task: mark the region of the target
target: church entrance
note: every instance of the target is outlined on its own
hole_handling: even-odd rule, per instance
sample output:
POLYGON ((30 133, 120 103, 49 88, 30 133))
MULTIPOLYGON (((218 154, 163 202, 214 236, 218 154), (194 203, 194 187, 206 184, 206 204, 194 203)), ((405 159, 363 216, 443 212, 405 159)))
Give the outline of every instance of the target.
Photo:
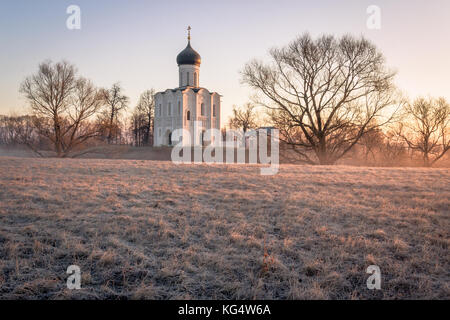
POLYGON ((172 145, 172 132, 169 130, 167 130, 164 137, 164 144, 169 146, 172 145))

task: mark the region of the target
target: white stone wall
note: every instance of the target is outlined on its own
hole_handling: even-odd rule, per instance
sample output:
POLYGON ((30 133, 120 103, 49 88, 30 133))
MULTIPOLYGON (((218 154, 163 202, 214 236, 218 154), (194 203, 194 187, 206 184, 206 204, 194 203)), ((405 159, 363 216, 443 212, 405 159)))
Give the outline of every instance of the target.
MULTIPOLYGON (((214 128, 220 129, 220 120, 221 106, 220 95, 216 93, 211 93, 206 89, 203 88, 196 92, 191 88, 187 88, 182 90, 178 89, 174 93, 171 89, 155 95, 155 133, 154 146, 168 145, 169 140, 168 135, 176 129, 183 128, 189 131, 192 137, 194 137, 194 121, 201 121, 203 130, 214 128), (187 120, 187 113, 190 112, 190 120, 187 120), (179 101, 181 114, 179 114, 178 105, 179 101), (214 105, 216 109, 215 116, 213 109, 214 105), (201 113, 203 103, 204 114, 201 113), (170 107, 170 115, 169 112, 169 105, 170 107)), ((188 141, 184 136, 182 141, 188 141)), ((172 141, 173 144, 178 141, 172 141)))
POLYGON ((169 145, 169 138, 168 133, 170 133, 177 128, 182 128, 183 110, 183 96, 181 91, 172 92, 172 90, 168 90, 163 93, 159 93, 155 95, 155 118, 154 131, 155 135, 154 146, 169 145), (180 110, 178 107, 178 102, 180 106, 180 110))

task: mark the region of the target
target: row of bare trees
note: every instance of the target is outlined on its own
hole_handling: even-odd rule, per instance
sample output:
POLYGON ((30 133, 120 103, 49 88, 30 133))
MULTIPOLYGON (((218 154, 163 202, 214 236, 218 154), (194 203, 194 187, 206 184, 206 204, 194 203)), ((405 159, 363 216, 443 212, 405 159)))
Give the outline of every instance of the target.
POLYGON ((26 115, 27 116, 0 116, 0 144, 7 145, 26 145, 32 147, 43 147, 44 143, 39 135, 36 130, 34 123, 34 117, 26 115))
MULTIPOLYGON (((338 39, 333 36, 323 36, 313 40, 308 34, 304 34, 285 47, 270 50, 271 61, 267 63, 256 60, 247 63, 242 72, 242 81, 256 91, 253 103, 266 109, 269 123, 279 129, 282 142, 295 153, 298 161, 311 164, 333 164, 362 148, 367 159, 375 148, 389 148, 384 154, 392 154, 407 150, 421 155, 424 166, 431 166, 444 156, 450 147, 449 136, 450 108, 445 99, 420 98, 410 103, 399 92, 393 84, 395 73, 386 67, 384 57, 374 45, 366 39, 344 36, 338 39)), ((239 127, 245 130, 254 123, 251 118, 255 107, 248 105, 241 109, 235 108, 229 123, 231 127, 239 127)))
POLYGON ((31 114, 26 116, 4 116, 0 118, 0 144, 21 144, 26 145, 36 152, 41 154, 39 150, 46 147, 52 150, 59 157, 69 157, 90 151, 90 147, 103 143, 114 144, 132 143, 139 146, 152 144, 154 107, 153 96, 155 91, 151 90, 143 92, 132 116, 132 124, 129 128, 126 123, 128 119, 123 120, 122 115, 129 105, 129 98, 124 94, 121 85, 116 83, 109 89, 98 88, 89 80, 78 75, 75 66, 65 62, 54 63, 47 61, 39 65, 37 73, 25 79, 20 87, 20 91, 28 102, 31 108, 31 114))
MULTIPOLYGON (((413 165, 432 166, 446 156, 450 155, 450 129, 449 104, 442 98, 437 99, 420 97, 412 102, 406 102, 397 115, 396 120, 382 126, 377 126, 371 130, 366 131, 347 155, 342 159, 344 163, 384 166, 408 166, 413 165)), ((237 129, 245 132, 265 126, 273 126, 270 117, 262 120, 256 104, 247 103, 242 107, 233 107, 233 113, 228 122, 228 126, 233 129, 237 129)), ((304 162, 297 151, 299 147, 295 144, 291 144, 282 132, 281 141, 282 158, 294 162, 304 162)))
POLYGON ((396 129, 396 133, 407 145, 409 149, 421 155, 425 166, 431 166, 443 157, 450 148, 450 104, 443 98, 436 99, 430 98, 418 98, 412 103, 405 106, 403 117, 403 121, 399 123, 396 129))

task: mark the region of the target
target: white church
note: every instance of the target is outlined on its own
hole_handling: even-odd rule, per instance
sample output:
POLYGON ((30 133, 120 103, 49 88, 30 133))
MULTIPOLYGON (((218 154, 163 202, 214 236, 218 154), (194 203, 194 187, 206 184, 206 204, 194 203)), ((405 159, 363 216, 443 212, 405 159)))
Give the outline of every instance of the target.
MULTIPOLYGON (((200 128, 195 128, 197 132, 201 132, 200 137, 195 141, 190 142, 195 143, 205 144, 206 141, 211 141, 211 137, 205 137, 206 130, 214 128, 220 129, 221 96, 215 92, 211 92, 207 89, 200 86, 200 72, 201 56, 191 47, 190 26, 188 29, 188 42, 187 46, 183 51, 179 53, 176 60, 179 68, 179 86, 173 89, 169 89, 155 94, 154 142, 154 146, 172 146, 180 141, 172 141, 172 132, 176 129, 186 129, 194 138, 194 121, 201 123, 200 128)), ((182 137, 183 142, 190 140, 189 137, 182 137)))

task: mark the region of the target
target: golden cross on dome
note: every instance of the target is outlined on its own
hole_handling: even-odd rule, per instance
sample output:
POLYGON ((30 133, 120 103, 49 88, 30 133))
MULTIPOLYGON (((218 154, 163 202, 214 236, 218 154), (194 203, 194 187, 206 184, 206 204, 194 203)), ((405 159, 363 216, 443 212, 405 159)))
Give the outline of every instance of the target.
POLYGON ((191 28, 189 25, 187 29, 188 31, 188 41, 192 40, 191 39, 190 30, 191 32, 191 28))

